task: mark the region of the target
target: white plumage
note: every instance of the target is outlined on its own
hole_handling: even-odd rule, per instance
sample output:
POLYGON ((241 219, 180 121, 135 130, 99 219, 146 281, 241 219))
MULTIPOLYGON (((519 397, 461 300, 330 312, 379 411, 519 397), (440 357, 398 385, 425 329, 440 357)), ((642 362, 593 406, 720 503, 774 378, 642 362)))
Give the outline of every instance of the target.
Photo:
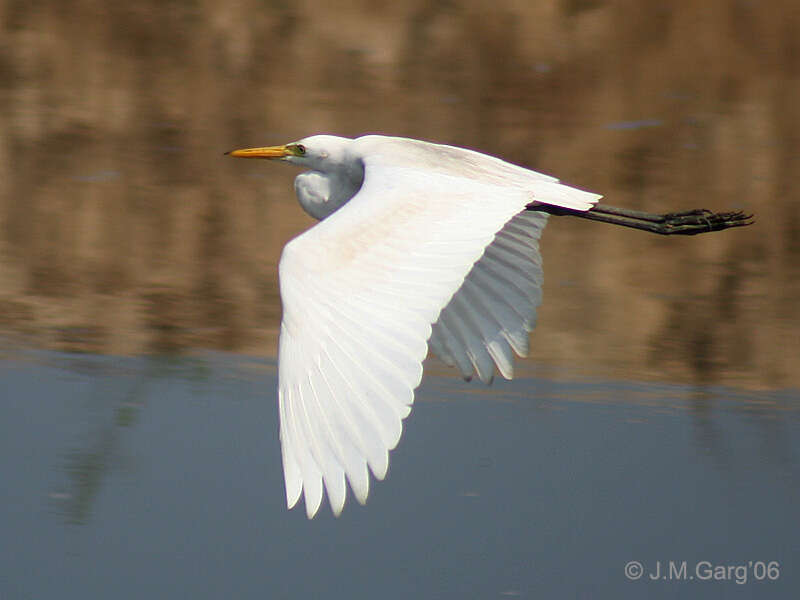
POLYGON ((496 368, 503 377, 512 378, 514 353, 525 356, 541 296, 542 268, 537 244, 548 215, 524 209, 533 202, 586 211, 602 197, 558 183, 556 179, 473 151, 401 138, 372 136, 350 139, 328 136, 315 136, 284 146, 233 151, 234 156, 282 159, 311 170, 298 176, 295 186, 301 205, 321 222, 286 245, 279 264, 283 312, 279 348, 279 399, 281 444, 288 506, 293 507, 303 493, 309 519, 317 512, 325 489, 334 514, 342 512, 348 482, 358 502, 365 503, 369 491, 369 469, 378 480, 386 475, 389 451, 397 445, 422 375, 422 363, 430 349, 449 365, 458 367, 465 378, 477 374, 482 381, 490 381, 496 368))

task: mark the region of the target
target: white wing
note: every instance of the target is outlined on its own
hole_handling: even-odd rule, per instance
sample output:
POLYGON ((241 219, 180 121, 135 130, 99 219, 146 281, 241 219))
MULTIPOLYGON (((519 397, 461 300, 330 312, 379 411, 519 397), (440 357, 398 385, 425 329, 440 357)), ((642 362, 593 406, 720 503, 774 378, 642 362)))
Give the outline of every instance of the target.
POLYGON ((472 268, 461 287, 441 313, 438 321, 433 325, 429 348, 447 364, 458 367, 465 378, 470 378, 474 371, 483 382, 491 382, 495 364, 503 377, 510 380, 513 376, 513 355, 527 356, 529 348, 529 333, 535 325, 536 310, 541 301, 542 269, 538 245, 541 233, 547 221, 548 214, 534 211, 523 211, 511 219, 495 237, 480 259, 472 268))
MULTIPOLYGON (((532 200, 547 202, 549 197, 527 181, 525 188, 484 183, 455 174, 392 165, 372 156, 365 160, 365 180, 359 193, 337 212, 286 245, 280 261, 280 283, 283 308, 279 352, 279 400, 282 453, 288 506, 292 508, 303 492, 308 518, 317 513, 325 487, 334 514, 340 514, 346 499, 346 479, 359 502, 365 502, 369 486, 368 466, 378 480, 386 475, 389 451, 397 445, 402 431, 402 419, 409 414, 420 379, 432 326, 497 233, 532 200)), ((600 197, 541 179, 542 188, 557 198, 589 206, 600 197)))

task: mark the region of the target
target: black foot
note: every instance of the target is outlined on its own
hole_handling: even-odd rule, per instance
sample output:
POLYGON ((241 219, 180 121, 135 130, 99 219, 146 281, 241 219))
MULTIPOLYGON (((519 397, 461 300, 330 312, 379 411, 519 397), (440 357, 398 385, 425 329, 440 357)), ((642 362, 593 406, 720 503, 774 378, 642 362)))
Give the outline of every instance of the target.
POLYGON ((739 211, 715 213, 706 209, 697 209, 681 212, 662 214, 656 214, 599 204, 587 211, 580 211, 536 203, 533 203, 526 208, 560 216, 571 216, 639 229, 663 235, 693 235, 754 224, 753 215, 739 211))
POLYGON ((716 213, 706 209, 697 209, 688 211, 664 214, 663 221, 657 224, 664 230, 658 232, 666 235, 671 234, 693 235, 701 233, 723 230, 728 228, 746 226, 754 223, 753 215, 739 211, 716 213))

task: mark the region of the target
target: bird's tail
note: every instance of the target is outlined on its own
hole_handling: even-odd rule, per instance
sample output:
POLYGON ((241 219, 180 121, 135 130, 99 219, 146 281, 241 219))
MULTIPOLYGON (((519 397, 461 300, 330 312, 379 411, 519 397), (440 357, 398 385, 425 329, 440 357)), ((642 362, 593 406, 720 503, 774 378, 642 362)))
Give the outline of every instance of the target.
POLYGON ((558 182, 541 181, 536 183, 533 189, 533 200, 538 203, 561 207, 579 211, 589 211, 602 197, 602 195, 578 189, 558 182))

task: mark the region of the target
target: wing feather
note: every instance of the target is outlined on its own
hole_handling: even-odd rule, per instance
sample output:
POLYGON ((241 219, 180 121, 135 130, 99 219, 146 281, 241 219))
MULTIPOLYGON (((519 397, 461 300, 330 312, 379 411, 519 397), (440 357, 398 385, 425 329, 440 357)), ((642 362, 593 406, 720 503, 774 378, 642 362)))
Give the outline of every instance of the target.
POLYGON ((493 306, 490 298, 486 296, 484 291, 467 277, 459 294, 463 293, 466 301, 472 309, 483 341, 489 354, 503 377, 507 379, 513 379, 513 354, 510 346, 504 335, 509 327, 503 321, 502 305, 498 307, 493 306))
MULTIPOLYGON (((324 360, 321 367, 326 367, 325 372, 343 405, 349 419, 358 430, 358 435, 353 435, 353 439, 357 441, 362 454, 371 470, 377 479, 383 479, 388 468, 388 449, 382 440, 380 434, 381 422, 378 414, 371 404, 362 395, 360 390, 342 372, 338 365, 326 350, 327 365, 324 360)), ((359 471, 358 477, 362 477, 359 471)))
POLYGON ((489 383, 492 379, 494 369, 492 360, 477 330, 477 326, 470 320, 469 307, 463 295, 459 294, 450 304, 449 324, 457 340, 461 346, 479 379, 485 383, 489 383))
POLYGON ((468 177, 450 170, 413 167, 414 161, 393 163, 360 139, 366 173, 361 190, 342 208, 286 245, 279 266, 283 311, 279 354, 279 409, 287 504, 291 508, 303 494, 309 519, 317 512, 325 489, 334 514, 339 515, 345 503, 347 483, 360 503, 365 502, 369 491, 369 471, 382 480, 388 468, 388 452, 396 446, 422 376, 422 364, 429 347, 468 377, 474 371, 484 382, 492 379, 495 365, 506 378, 513 375, 513 352, 527 351, 527 336, 539 298, 540 272, 537 241, 545 220, 542 215, 532 220, 519 214, 532 200, 545 201, 548 194, 568 206, 591 206, 596 196, 564 186, 541 174, 520 177, 524 184, 500 184, 511 173, 533 173, 517 167, 483 180, 474 175, 502 168, 491 162, 478 164, 468 177), (533 222, 535 233, 526 231, 533 222))
MULTIPOLYGON (((344 447, 342 462, 345 466, 348 480, 358 501, 363 504, 368 494, 369 482, 367 467, 368 444, 362 434, 362 428, 356 423, 356 419, 360 412, 357 406, 349 406, 350 396, 340 396, 334 393, 330 375, 334 369, 328 367, 324 362, 330 359, 326 353, 322 355, 318 372, 318 376, 326 393, 321 401, 337 424, 337 438, 344 447)), ((342 503, 338 507, 340 512, 345 500, 342 496, 342 503)))
POLYGON ((466 371, 461 367, 462 375, 469 377, 474 372, 484 381, 491 380, 495 365, 503 377, 510 379, 513 375, 513 352, 524 357, 529 351, 529 334, 535 322, 536 310, 541 300, 542 269, 538 246, 538 241, 547 219, 547 214, 533 211, 524 211, 515 216, 498 233, 466 277, 463 285, 444 309, 432 329, 431 350, 446 362, 462 365, 469 360, 473 368, 466 371), (481 344, 492 359, 493 365, 490 372, 483 356, 474 349, 481 344), (459 334, 454 340, 448 331, 454 321, 460 323, 459 334), (465 306, 469 306, 470 320, 459 319, 465 312, 465 306), (447 355, 439 354, 443 347, 447 355), (479 356, 483 359, 476 362, 475 356, 479 356), (472 332, 464 332, 465 326, 472 332))
POLYGON ((495 288, 501 284, 476 265, 466 282, 474 286, 480 299, 482 310, 490 313, 499 325, 499 330, 519 356, 525 356, 528 350, 527 344, 531 318, 530 310, 520 308, 526 301, 524 297, 519 296, 520 304, 516 306, 512 301, 516 298, 496 292, 495 288))
POLYGON ((454 313, 448 310, 447 314, 442 314, 432 330, 431 341, 431 346, 434 350, 440 344, 444 346, 447 350, 448 356, 453 360, 460 371, 463 378, 469 381, 472 377, 473 371, 473 367, 465 350, 465 345, 463 341, 458 338, 454 332, 454 323, 453 325, 454 313))

